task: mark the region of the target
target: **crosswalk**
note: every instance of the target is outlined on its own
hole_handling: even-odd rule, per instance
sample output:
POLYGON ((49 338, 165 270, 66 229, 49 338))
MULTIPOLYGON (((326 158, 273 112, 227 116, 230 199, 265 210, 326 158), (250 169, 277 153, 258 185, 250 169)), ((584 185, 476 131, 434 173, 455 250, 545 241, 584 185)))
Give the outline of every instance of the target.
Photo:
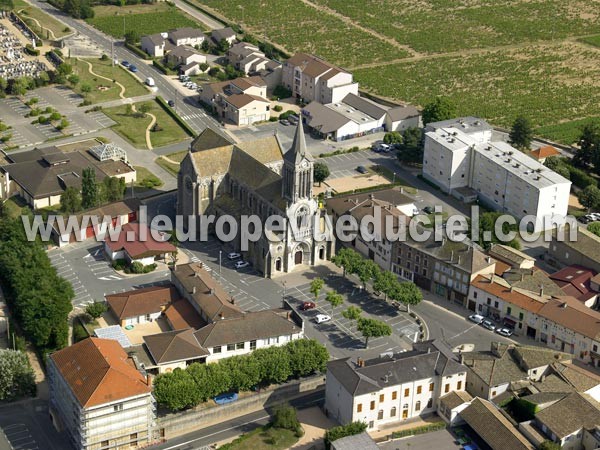
POLYGON ((206 116, 206 114, 202 113, 197 113, 193 114, 181 116, 183 120, 187 120, 199 118, 205 118, 206 116))

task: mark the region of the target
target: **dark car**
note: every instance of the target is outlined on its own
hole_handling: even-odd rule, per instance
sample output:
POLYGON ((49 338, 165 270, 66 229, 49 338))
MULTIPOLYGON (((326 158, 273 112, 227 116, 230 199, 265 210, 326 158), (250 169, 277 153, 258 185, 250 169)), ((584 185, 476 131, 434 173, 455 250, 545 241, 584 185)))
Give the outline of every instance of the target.
POLYGON ((168 100, 168 106, 173 107, 175 106, 175 102, 172 100, 168 100))
POLYGON ((362 174, 364 174, 368 173, 368 170, 363 166, 358 166, 356 169, 356 171, 362 174))
POLYGON ((423 208, 423 210, 426 214, 430 214, 434 212, 434 210, 431 206, 427 206, 423 208))
POLYGON ((290 124, 290 122, 289 121, 285 119, 282 119, 281 118, 280 123, 285 126, 289 126, 290 124))
POLYGON ((130 65, 130 63, 128 61, 124 60, 121 62, 122 66, 127 67, 131 66, 130 65))
POLYGON ((129 65, 129 69, 130 71, 135 73, 136 72, 138 71, 137 67, 134 65, 129 65))
POLYGON ((300 309, 304 311, 308 310, 313 309, 317 306, 316 305, 314 302, 310 301, 306 301, 304 302, 303 302, 300 308, 300 309))

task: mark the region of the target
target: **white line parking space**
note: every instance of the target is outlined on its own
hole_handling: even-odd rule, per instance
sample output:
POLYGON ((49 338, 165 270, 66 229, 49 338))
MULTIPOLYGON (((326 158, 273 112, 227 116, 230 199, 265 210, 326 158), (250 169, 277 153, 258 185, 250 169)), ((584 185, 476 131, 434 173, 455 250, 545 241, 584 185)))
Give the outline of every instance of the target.
POLYGON ((83 284, 81 282, 77 274, 69 262, 65 258, 59 250, 49 251, 49 257, 59 276, 63 278, 72 285, 75 296, 72 302, 75 307, 83 308, 94 301, 83 284))
POLYGON ((40 448, 27 426, 21 423, 5 426, 3 430, 13 449, 17 450, 35 450, 40 448))

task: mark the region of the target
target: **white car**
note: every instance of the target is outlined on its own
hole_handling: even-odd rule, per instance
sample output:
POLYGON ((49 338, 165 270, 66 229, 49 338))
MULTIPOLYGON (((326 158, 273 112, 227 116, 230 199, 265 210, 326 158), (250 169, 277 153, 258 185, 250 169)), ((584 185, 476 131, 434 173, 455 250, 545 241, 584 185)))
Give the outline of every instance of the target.
POLYGON ((596 221, 600 221, 600 213, 591 213, 588 215, 592 220, 596 221))
POLYGON ((477 324, 481 324, 484 320, 485 318, 482 316, 478 314, 473 314, 468 317, 468 319, 472 322, 473 322, 477 324))
POLYGON ((237 261, 235 264, 235 268, 238 269, 244 268, 250 265, 250 263, 246 261, 237 261))
POLYGON ((241 256, 241 254, 236 252, 232 252, 227 255, 228 259, 232 260, 239 259, 241 256))
POLYGON ((497 329, 496 332, 498 334, 505 337, 509 337, 512 336, 513 332, 510 328, 504 327, 497 329))
POLYGON ((323 314, 317 314, 315 318, 315 322, 318 324, 330 321, 331 319, 331 317, 327 315, 323 314))

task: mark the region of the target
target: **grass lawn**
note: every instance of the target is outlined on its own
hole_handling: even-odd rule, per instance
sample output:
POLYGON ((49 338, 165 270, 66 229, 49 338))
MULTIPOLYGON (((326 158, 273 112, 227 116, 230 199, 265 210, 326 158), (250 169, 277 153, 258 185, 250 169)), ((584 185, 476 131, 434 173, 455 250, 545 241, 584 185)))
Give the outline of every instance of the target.
POLYGON ((13 0, 15 10, 20 12, 21 16, 36 33, 43 39, 53 39, 53 34, 55 38, 60 38, 72 32, 66 25, 45 13, 41 10, 22 0, 13 0), (40 28, 34 20, 27 20, 28 17, 37 20, 45 30, 41 30, 40 28), (53 33, 47 33, 47 29, 53 33))
POLYGON ((174 164, 169 161, 168 161, 161 157, 160 157, 155 160, 157 164, 170 173, 174 176, 177 177, 180 168, 180 164, 174 164))
MULTIPOLYGON (((145 130, 151 122, 150 116, 142 116, 136 113, 129 115, 126 113, 127 109, 127 105, 121 105, 117 107, 106 108, 102 111, 118 123, 111 128, 128 140, 137 148, 146 148, 145 130)), ((161 131, 151 132, 150 134, 153 147, 158 147, 175 143, 185 140, 188 136, 182 128, 154 101, 143 102, 151 107, 149 112, 157 117, 157 123, 162 129, 161 131)), ((135 103, 136 108, 139 108, 142 103, 135 103)))
POLYGON ((596 35, 598 36, 586 37, 588 38, 582 38, 581 41, 594 46, 599 47, 600 47, 600 35, 596 35))
POLYGON ((221 447, 224 450, 244 450, 248 449, 257 450, 282 450, 290 448, 298 440, 293 431, 268 427, 263 428, 259 428, 242 436, 231 443, 221 447))
POLYGON ((131 5, 122 7, 116 6, 98 6, 94 7, 95 17, 85 21, 102 31, 117 38, 123 38, 124 31, 135 30, 139 36, 161 32, 165 32, 171 29, 182 27, 191 27, 205 29, 203 26, 174 6, 170 6, 167 2, 161 2, 149 5, 131 5))
POLYGON ((133 97, 148 94, 148 91, 141 82, 128 71, 119 65, 112 66, 110 59, 103 61, 98 58, 79 61, 79 60, 73 58, 66 60, 72 65, 74 73, 79 76, 80 81, 74 88, 74 90, 92 102, 92 104, 119 99, 120 87, 115 84, 103 79, 89 73, 89 65, 84 61, 89 61, 93 65, 92 69, 94 73, 116 81, 122 84, 125 88, 125 97, 133 97), (85 93, 81 90, 83 85, 89 85, 91 89, 90 93, 85 93))
POLYGON ((3 205, 6 211, 8 216, 14 218, 21 216, 23 208, 29 207, 22 198, 17 196, 13 196, 4 201, 3 205))
POLYGON ((134 166, 136 173, 136 180, 135 187, 142 187, 146 188, 155 187, 161 187, 164 183, 158 177, 145 167, 139 166, 134 166))

